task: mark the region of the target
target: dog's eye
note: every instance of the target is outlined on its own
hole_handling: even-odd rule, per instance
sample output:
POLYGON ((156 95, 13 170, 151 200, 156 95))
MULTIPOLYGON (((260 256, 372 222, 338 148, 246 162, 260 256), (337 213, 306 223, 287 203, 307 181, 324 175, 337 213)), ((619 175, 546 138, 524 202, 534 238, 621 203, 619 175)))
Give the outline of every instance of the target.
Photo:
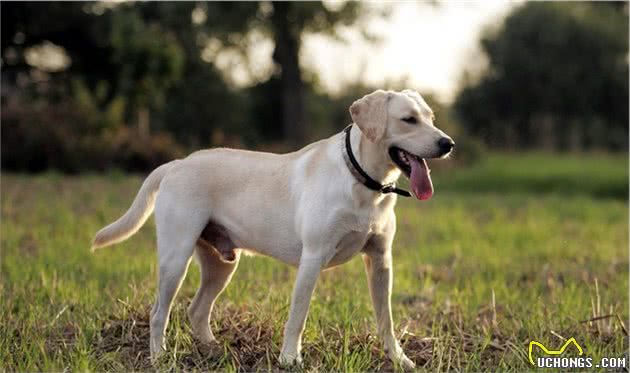
POLYGON ((402 118, 403 121, 410 124, 417 124, 417 119, 415 117, 411 116, 409 117, 402 118))

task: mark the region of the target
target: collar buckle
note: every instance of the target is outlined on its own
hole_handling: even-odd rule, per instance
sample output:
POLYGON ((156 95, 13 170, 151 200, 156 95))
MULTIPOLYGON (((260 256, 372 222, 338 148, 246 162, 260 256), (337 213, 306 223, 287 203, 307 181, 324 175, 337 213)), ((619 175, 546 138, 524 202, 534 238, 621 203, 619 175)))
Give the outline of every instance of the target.
POLYGON ((396 189, 396 183, 391 183, 389 184, 383 185, 381 189, 380 188, 380 192, 385 194, 394 192, 396 189))

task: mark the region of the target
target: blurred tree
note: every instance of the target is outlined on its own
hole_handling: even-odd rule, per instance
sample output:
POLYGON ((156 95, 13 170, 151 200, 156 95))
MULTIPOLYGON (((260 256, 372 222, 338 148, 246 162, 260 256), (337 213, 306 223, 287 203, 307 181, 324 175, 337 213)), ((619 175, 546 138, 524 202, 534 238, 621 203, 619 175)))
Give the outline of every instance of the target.
POLYGON ((69 172, 117 167, 133 170, 147 169, 177 156, 181 150, 167 135, 139 136, 148 132, 149 110, 162 110, 166 93, 180 76, 183 55, 171 32, 158 24, 145 22, 133 4, 92 3, 78 2, 63 4, 51 2, 2 3, 2 157, 2 166, 14 169, 37 171, 49 168, 54 168, 69 172), (129 130, 124 123, 137 123, 145 131, 129 130))
POLYGON ((488 67, 478 79, 469 79, 456 99, 455 108, 462 122, 472 134, 481 136, 491 145, 499 147, 522 147, 545 146, 549 148, 572 149, 603 147, 614 149, 628 149, 628 3, 539 3, 525 3, 513 12, 496 32, 489 32, 480 42, 488 61, 488 67))
POLYGON ((25 2, 2 4, 1 42, 2 46, 3 78, 9 79, 10 83, 15 83, 19 74, 27 75, 36 67, 29 64, 26 58, 26 53, 28 49, 46 42, 50 42, 63 47, 70 58, 70 66, 65 67, 81 72, 92 88, 104 76, 111 76, 112 72, 107 65, 108 57, 110 50, 104 46, 102 40, 106 39, 105 29, 96 14, 91 14, 85 11, 85 3, 74 2, 66 4, 55 3, 25 2))
POLYGON ((235 92, 227 86, 220 73, 212 63, 202 58, 203 52, 212 37, 230 44, 237 44, 244 52, 241 42, 243 30, 249 28, 243 19, 250 19, 256 14, 258 7, 257 3, 243 2, 236 3, 226 2, 144 2, 135 4, 146 23, 157 23, 172 32, 184 53, 184 64, 182 77, 168 90, 165 109, 155 113, 154 118, 159 119, 164 129, 174 134, 179 141, 194 148, 210 145, 239 145, 234 142, 216 138, 226 136, 251 138, 256 129, 247 123, 248 99, 242 92, 235 92))
POLYGON ((73 80, 80 80, 101 99, 100 106, 105 107, 117 97, 124 97, 128 121, 138 123, 144 132, 148 131, 148 109, 163 106, 165 93, 181 74, 183 54, 171 33, 157 23, 146 24, 132 3, 107 6, 103 3, 92 3, 76 2, 65 4, 45 2, 26 3, 7 3, 2 5, 2 43, 3 75, 16 85, 19 76, 30 77, 34 71, 46 72, 46 78, 59 85, 67 85, 66 89, 71 89, 73 80), (28 50, 47 43, 61 47, 63 52, 69 56, 69 64, 58 71, 48 71, 43 67, 28 61, 28 50))
POLYGON ((12 158, 4 155, 40 154, 36 165, 13 164, 14 168, 42 169, 70 164, 68 170, 82 170, 80 153, 99 144, 109 147, 98 151, 104 156, 90 164, 86 159, 85 168, 107 168, 113 164, 106 160, 124 148, 130 151, 112 163, 129 162, 129 169, 140 169, 155 162, 142 147, 167 149, 170 140, 162 140, 152 145, 148 127, 173 134, 179 142, 195 148, 209 145, 258 146, 263 142, 284 141, 294 147, 305 142, 307 136, 327 134, 330 112, 342 112, 347 121, 347 107, 337 110, 337 101, 316 90, 316 74, 303 71, 298 60, 303 36, 307 33, 326 33, 340 39, 339 27, 343 25, 357 25, 371 14, 382 14, 380 8, 374 9, 355 3, 191 2, 75 2, 64 4, 52 2, 2 3, 2 104, 3 112, 2 129, 17 136, 3 136, 3 165, 12 158), (251 68, 259 61, 248 61, 260 40, 271 45, 273 70, 258 76, 247 89, 235 89, 213 56, 227 52, 240 54, 251 68), (43 149, 47 138, 58 143, 43 149), (54 120, 42 122, 50 113, 54 120), (19 143, 29 145, 18 151, 19 143), (304 117, 312 120, 308 127, 304 117), (131 146, 137 139, 139 146, 131 146))
POLYGON ((346 2, 333 9, 318 1, 316 2, 271 2, 249 3, 204 3, 202 7, 205 19, 201 21, 199 27, 203 31, 201 40, 212 38, 220 40, 224 46, 236 47, 245 58, 250 46, 248 36, 253 32, 260 32, 272 39, 274 44, 273 59, 276 66, 275 75, 278 80, 277 84, 271 80, 260 88, 274 87, 263 95, 259 95, 260 90, 254 90, 254 97, 269 99, 268 103, 254 103, 259 107, 267 105, 279 107, 283 140, 293 145, 304 144, 307 134, 307 125, 304 113, 306 109, 304 104, 305 88, 304 76, 299 60, 300 47, 305 33, 326 33, 338 38, 338 26, 355 24, 371 14, 360 2, 346 2))
MULTIPOLYGON (((282 140, 293 146, 302 144, 306 141, 308 124, 305 119, 305 97, 310 89, 307 85, 299 60, 300 47, 305 33, 324 33, 338 38, 338 26, 358 24, 375 13, 358 2, 346 2, 333 9, 321 2, 266 2, 217 2, 189 4, 152 2, 142 4, 145 16, 170 25, 187 50, 187 62, 196 61, 194 66, 189 66, 184 70, 193 71, 202 64, 206 70, 209 64, 200 58, 200 52, 212 44, 219 44, 221 48, 215 48, 214 54, 228 48, 237 51, 246 61, 249 57, 248 52, 258 40, 250 38, 252 33, 260 33, 273 40, 274 48, 272 57, 277 69, 270 79, 249 90, 251 118, 257 122, 264 122, 260 131, 246 131, 246 138, 264 137, 268 140, 282 140), (277 133, 276 123, 280 123, 281 132, 277 133)), ((243 125, 226 118, 232 127, 245 132, 243 125)), ((370 35, 363 31, 364 36, 369 39, 370 35)), ((386 8, 380 15, 388 13, 386 8)))
POLYGON ((333 10, 327 7, 321 2, 279 2, 272 2, 273 8, 272 14, 269 20, 270 29, 273 35, 275 48, 273 54, 273 58, 278 67, 280 78, 280 86, 282 94, 282 125, 285 139, 294 144, 302 144, 306 139, 306 121, 304 105, 304 98, 303 77, 299 61, 299 55, 302 37, 305 32, 325 33, 336 35, 337 30, 336 26, 342 24, 347 26, 356 22, 360 15, 365 14, 359 2, 350 1, 343 4, 340 8, 333 10))
POLYGON ((163 107, 168 89, 181 78, 184 56, 182 49, 176 41, 172 33, 157 23, 146 23, 135 7, 124 6, 119 10, 112 13, 111 26, 109 41, 111 45, 110 63, 117 67, 115 76, 117 88, 116 93, 127 98, 127 103, 135 112, 140 136, 149 137, 149 115, 150 109, 163 107))

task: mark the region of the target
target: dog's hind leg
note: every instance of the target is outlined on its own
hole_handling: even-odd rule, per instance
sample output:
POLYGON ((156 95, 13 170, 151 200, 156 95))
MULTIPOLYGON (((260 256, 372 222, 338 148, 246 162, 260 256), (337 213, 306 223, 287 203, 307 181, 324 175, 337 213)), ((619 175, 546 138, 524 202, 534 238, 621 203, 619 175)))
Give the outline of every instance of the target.
POLYGON ((191 304, 188 309, 188 315, 193 331, 202 343, 210 343, 215 340, 214 336, 209 326, 210 317, 215 300, 221 293, 229 283, 237 267, 240 256, 240 251, 234 251, 234 258, 230 261, 223 260, 217 249, 205 241, 199 240, 196 252, 197 259, 199 263, 201 274, 200 286, 191 304))
POLYGON ((159 262, 159 281, 157 298, 151 313, 150 330, 150 349, 152 359, 155 359, 166 347, 164 335, 168 325, 172 302, 176 295, 186 274, 192 254, 192 247, 194 247, 194 243, 190 243, 190 247, 180 246, 170 253, 176 255, 160 255, 159 262))
POLYGON ((165 338, 165 332, 167 328, 173 299, 177 293, 188 268, 196 242, 205 224, 206 216, 194 206, 189 206, 181 201, 163 200, 158 195, 155 218, 157 231, 159 279, 158 284, 158 293, 156 301, 151 313, 150 330, 150 347, 151 357, 153 361, 166 349, 165 338))

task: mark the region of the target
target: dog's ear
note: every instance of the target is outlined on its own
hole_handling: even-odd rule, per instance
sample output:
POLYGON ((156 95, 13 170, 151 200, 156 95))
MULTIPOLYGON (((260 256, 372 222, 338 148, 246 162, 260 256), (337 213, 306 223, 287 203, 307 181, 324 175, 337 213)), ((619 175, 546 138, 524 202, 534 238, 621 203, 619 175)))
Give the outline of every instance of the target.
POLYGON ((361 131, 370 141, 375 142, 382 138, 385 132, 388 115, 388 102, 391 95, 387 92, 380 89, 357 100, 350 106, 349 110, 353 121, 357 124, 361 131))

